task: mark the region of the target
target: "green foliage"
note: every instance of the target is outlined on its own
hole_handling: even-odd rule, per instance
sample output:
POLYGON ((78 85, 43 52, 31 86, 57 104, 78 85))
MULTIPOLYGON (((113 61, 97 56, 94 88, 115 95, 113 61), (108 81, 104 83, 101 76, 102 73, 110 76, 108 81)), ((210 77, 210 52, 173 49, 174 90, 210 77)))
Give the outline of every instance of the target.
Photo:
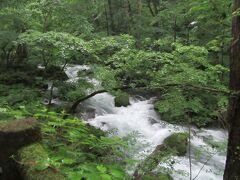
POLYGON ((122 163, 124 159, 124 149, 127 148, 126 143, 119 138, 115 137, 97 136, 99 130, 88 127, 85 123, 80 120, 75 118, 69 119, 63 119, 61 114, 57 114, 54 112, 50 112, 42 111, 44 112, 34 115, 40 120, 42 120, 42 129, 44 136, 44 140, 46 145, 50 151, 51 156, 50 157, 53 162, 53 165, 60 169, 65 174, 68 179, 79 179, 83 178, 90 179, 94 178, 101 179, 124 179, 126 175, 123 170, 122 163), (52 142, 56 142, 53 144, 52 142))
POLYGON ((21 163, 22 167, 25 177, 26 178, 30 180, 44 180, 42 179, 51 180, 62 180, 64 179, 62 175, 58 172, 59 173, 54 172, 52 165, 51 159, 49 158, 47 153, 44 149, 40 144, 33 144, 28 146, 27 146, 20 149, 18 153, 18 158, 21 163))
POLYGON ((50 32, 43 33, 36 31, 29 31, 20 35, 18 43, 21 44, 26 44, 30 47, 32 48, 32 54, 36 54, 39 56, 35 57, 35 56, 31 58, 37 59, 41 58, 42 60, 43 65, 47 65, 50 63, 55 65, 60 63, 64 64, 64 62, 70 62, 72 58, 73 59, 80 56, 82 54, 80 53, 85 53, 88 51, 86 47, 85 42, 81 39, 71 35, 67 33, 50 31, 50 32))
POLYGON ((221 102, 225 95, 221 95, 211 94, 217 91, 228 92, 227 88, 222 83, 220 78, 222 73, 229 71, 221 65, 211 65, 207 60, 207 53, 206 49, 201 47, 176 45, 176 50, 172 52, 172 62, 164 65, 155 75, 151 86, 156 87, 163 87, 164 94, 162 96, 161 100, 155 104, 155 108, 159 110, 163 115, 163 119, 172 122, 180 121, 181 122, 191 122, 199 126, 202 126, 217 118, 217 114, 214 115, 210 113, 218 109, 219 109, 218 102, 221 102), (191 120, 186 116, 189 112, 192 118, 191 120), (206 95, 205 91, 211 92, 206 95))
MULTIPOLYGON (((230 23, 231 16, 231 0, 209 1, 196 0, 168 1, 150 0, 146 1, 98 0, 60 0, 56 1, 42 0, 25 0, 21 1, 13 0, 3 0, 0 4, 0 62, 1 66, 0 83, 0 119, 5 120, 25 117, 37 113, 44 106, 39 104, 49 92, 42 92, 48 80, 54 80, 54 86, 58 88, 58 92, 53 96, 68 102, 84 97, 90 92, 103 88, 115 95, 123 94, 118 88, 126 88, 130 90, 141 89, 152 92, 158 96, 154 108, 159 111, 163 120, 173 123, 185 124, 191 123, 201 127, 216 122, 226 111, 228 103, 228 95, 229 91, 227 87, 228 71, 229 46, 231 39, 230 23), (91 65, 91 72, 80 72, 77 82, 66 82, 66 75, 63 71, 65 66, 71 63, 91 65), (99 87, 94 88, 88 78, 96 78, 100 83, 99 87), (36 67, 40 64, 46 67, 41 70, 36 67)), ((113 136, 108 137, 106 134, 87 125, 77 118, 62 119, 63 114, 43 111, 36 115, 42 122, 45 145, 51 155, 49 159, 39 162, 37 169, 43 170, 49 165, 60 169, 68 179, 122 179, 127 178, 124 170, 126 143, 120 139, 113 136)), ((213 142, 209 142, 214 148, 219 146, 213 142)), ((233 15, 239 15, 238 9, 233 15)))

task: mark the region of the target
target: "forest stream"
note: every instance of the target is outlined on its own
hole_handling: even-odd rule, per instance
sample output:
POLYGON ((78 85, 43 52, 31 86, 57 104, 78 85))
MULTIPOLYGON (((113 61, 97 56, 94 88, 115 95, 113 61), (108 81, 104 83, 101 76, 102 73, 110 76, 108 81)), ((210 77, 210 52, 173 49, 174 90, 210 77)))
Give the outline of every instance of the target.
MULTIPOLYGON (((84 106, 95 109, 95 118, 86 119, 90 124, 105 131, 114 130, 114 134, 118 136, 124 137, 135 133, 136 141, 132 147, 132 158, 138 160, 142 160, 154 150, 158 144, 162 144, 165 138, 176 132, 188 132, 188 127, 170 124, 161 119, 159 114, 154 109, 153 102, 155 98, 146 99, 143 97, 136 97, 132 96, 130 100, 131 105, 127 107, 115 107, 114 102, 114 96, 108 93, 101 93, 84 102, 84 106)), ((199 129, 191 126, 191 147, 192 173, 192 178, 202 180, 221 180, 223 175, 226 157, 225 146, 227 142, 227 132, 222 129, 199 129)), ((156 171, 164 168, 169 169, 174 173, 172 175, 175 180, 182 180, 189 179, 189 152, 183 157, 172 157, 170 161, 160 164, 156 171)), ((90 68, 87 66, 76 65, 67 67, 66 72, 70 81, 76 80, 78 72, 79 71, 90 68)), ((100 84, 94 80, 90 80, 97 86, 100 84)), ((129 166, 129 173, 134 172, 129 166)))

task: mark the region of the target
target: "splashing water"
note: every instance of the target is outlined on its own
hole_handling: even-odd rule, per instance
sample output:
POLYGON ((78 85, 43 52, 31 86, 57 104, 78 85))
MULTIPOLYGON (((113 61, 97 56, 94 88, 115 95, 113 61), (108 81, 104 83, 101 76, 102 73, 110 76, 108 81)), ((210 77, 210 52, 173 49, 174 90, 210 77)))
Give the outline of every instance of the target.
MULTIPOLYGON (((137 136, 137 143, 142 144, 148 144, 148 146, 144 146, 136 152, 134 158, 143 159, 142 154, 148 155, 155 149, 157 145, 163 143, 164 139, 176 132, 185 132, 189 129, 185 127, 170 124, 161 120, 159 115, 155 112, 153 104, 153 99, 147 100, 138 100, 131 98, 131 105, 127 107, 114 107, 114 97, 106 92, 102 94, 99 94, 90 99, 85 102, 85 105, 95 109, 96 111, 96 118, 88 120, 90 124, 105 131, 113 129, 117 129, 116 135, 123 137, 128 135, 134 132, 138 132, 141 136, 137 136)), ((211 143, 213 141, 221 144, 227 141, 227 132, 221 129, 203 129, 191 128, 191 145, 192 153, 191 151, 192 167, 192 177, 199 180, 222 180, 223 172, 225 164, 226 154, 224 149, 215 148, 211 143)), ((189 163, 188 154, 184 157, 172 157, 172 159, 175 163, 170 166, 165 162, 158 166, 171 168, 173 174, 171 174, 174 179, 179 180, 189 180, 189 163)), ((76 79, 77 72, 84 68, 81 66, 75 66, 71 67, 68 67, 68 75, 70 79, 76 79)))

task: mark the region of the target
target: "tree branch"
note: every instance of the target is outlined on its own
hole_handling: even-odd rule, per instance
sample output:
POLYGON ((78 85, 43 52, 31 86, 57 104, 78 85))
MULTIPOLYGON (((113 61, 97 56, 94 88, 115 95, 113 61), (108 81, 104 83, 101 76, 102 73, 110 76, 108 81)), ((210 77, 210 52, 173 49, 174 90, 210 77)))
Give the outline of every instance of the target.
POLYGON ((75 113, 77 107, 81 102, 90 98, 98 94, 105 93, 103 92, 107 92, 109 91, 102 89, 104 90, 99 90, 92 93, 86 96, 75 101, 68 112, 68 113, 72 114, 70 113, 75 113))
POLYGON ((68 114, 75 113, 77 106, 82 102, 98 94, 99 94, 111 91, 122 90, 136 89, 151 90, 165 90, 165 88, 174 87, 178 87, 189 90, 200 90, 215 93, 220 93, 226 95, 236 95, 240 94, 240 92, 231 92, 227 90, 216 89, 214 88, 205 87, 197 86, 189 84, 182 84, 184 85, 178 84, 163 84, 163 85, 156 87, 138 86, 133 88, 133 87, 126 86, 114 88, 110 89, 112 90, 101 89, 103 90, 98 90, 84 97, 82 97, 76 100, 68 111, 66 112, 70 113, 68 114))

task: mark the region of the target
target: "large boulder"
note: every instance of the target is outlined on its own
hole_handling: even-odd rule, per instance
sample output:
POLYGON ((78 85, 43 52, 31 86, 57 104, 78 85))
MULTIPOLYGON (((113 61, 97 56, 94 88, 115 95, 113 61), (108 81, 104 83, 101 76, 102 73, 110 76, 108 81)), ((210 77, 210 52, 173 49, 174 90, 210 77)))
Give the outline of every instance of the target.
POLYGON ((7 180, 26 180, 63 180, 64 178, 57 170, 52 167, 47 163, 49 159, 46 152, 41 145, 41 131, 40 126, 37 120, 33 118, 25 118, 27 119, 18 120, 14 121, 0 122, 0 179, 7 180))
POLYGON ((185 155, 187 151, 188 141, 188 134, 186 133, 175 133, 169 136, 169 137, 165 139, 164 143, 166 147, 175 151, 177 156, 183 156, 185 155))
POLYGON ((162 145, 158 145, 152 153, 138 165, 133 175, 135 179, 136 180, 142 179, 143 178, 145 174, 151 174, 153 170, 157 167, 159 163, 171 155, 172 155, 170 150, 169 152, 167 148, 164 144, 160 144, 162 145))
POLYGON ((14 158, 12 158, 17 152, 20 148, 31 144, 37 142, 41 141, 41 135, 40 128, 38 123, 35 119, 31 118, 20 120, 8 122, 1 122, 0 125, 0 168, 2 172, 1 174, 1 178, 6 179, 12 180, 17 179, 22 179, 18 170, 17 164, 14 158))
MULTIPOLYGON (((183 156, 185 155, 187 151, 188 139, 188 134, 186 133, 174 133, 168 137, 164 140, 163 144, 157 146, 153 152, 145 159, 138 165, 133 175, 135 180, 139 180, 146 179, 145 175, 147 174, 151 174, 152 176, 152 171, 157 167, 160 162, 165 162, 169 157, 177 155, 178 156, 183 156)), ((155 175, 150 177, 153 178, 157 176, 155 175)))
POLYGON ((114 100, 116 108, 117 107, 122 107, 120 106, 128 107, 126 106, 130 105, 129 95, 126 93, 122 93, 118 95, 117 95, 114 100))

